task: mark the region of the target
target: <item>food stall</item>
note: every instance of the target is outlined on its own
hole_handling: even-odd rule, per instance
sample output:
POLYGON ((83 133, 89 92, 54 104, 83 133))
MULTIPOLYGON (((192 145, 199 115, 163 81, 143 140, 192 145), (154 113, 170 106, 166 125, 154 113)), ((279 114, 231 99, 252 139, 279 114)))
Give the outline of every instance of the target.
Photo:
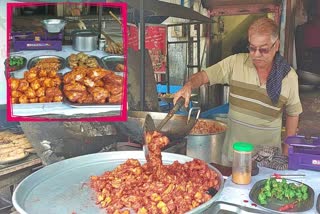
POLYGON ((47 8, 47 14, 35 14, 31 16, 25 15, 27 6, 10 4, 8 10, 13 15, 9 21, 13 25, 9 26, 10 36, 9 41, 9 57, 5 63, 11 97, 12 111, 12 117, 36 116, 54 118, 82 118, 86 115, 102 114, 99 116, 121 116, 125 98, 123 85, 126 83, 125 60, 123 49, 123 29, 121 21, 124 8, 120 5, 104 3, 89 4, 60 4, 54 3, 42 4, 34 4, 34 12, 47 8), (78 79, 75 84, 71 81, 76 74, 78 79), (25 27, 27 22, 32 22, 31 26, 25 27))
MULTIPOLYGON (((149 113, 157 127, 167 115, 166 113, 141 111, 137 112, 128 111, 128 121, 115 123, 63 122, 41 123, 20 123, 23 131, 34 147, 46 166, 21 182, 15 191, 13 198, 14 207, 20 213, 105 213, 107 208, 119 213, 140 213, 148 213, 145 209, 157 209, 156 213, 178 213, 186 206, 190 206, 188 213, 282 213, 290 212, 311 213, 319 212, 318 159, 319 138, 291 138, 286 143, 290 146, 289 153, 289 161, 285 170, 271 169, 272 164, 279 165, 284 164, 275 153, 260 153, 256 158, 261 159, 257 167, 253 161, 251 183, 244 185, 235 184, 232 180, 231 168, 219 165, 220 158, 219 154, 227 126, 222 122, 203 118, 198 120, 199 124, 197 132, 184 132, 190 122, 187 116, 174 115, 161 130, 171 142, 166 142, 166 138, 161 136, 167 144, 162 149, 162 162, 173 174, 168 173, 160 167, 154 172, 156 176, 151 176, 148 170, 147 159, 141 145, 144 140, 144 132, 146 128, 146 118, 149 113), (262 188, 272 188, 267 183, 268 178, 273 178, 272 182, 276 186, 280 183, 287 188, 301 188, 301 194, 307 197, 298 201, 293 197, 288 197, 281 193, 286 200, 270 198, 266 205, 267 193, 260 195, 262 188), (171 205, 184 200, 189 204, 179 205, 180 210, 171 205), (156 207, 137 207, 137 200, 139 205, 152 205, 156 207), (145 180, 139 177, 140 172, 149 179, 145 180), (187 186, 185 181, 181 177, 193 182, 187 186), (149 185, 153 187, 139 189, 134 187, 145 187, 149 185), (192 157, 204 160, 195 162, 192 157), (198 187, 200 181, 207 185, 198 187), (282 211, 278 210, 284 206, 288 210, 282 211), (151 200, 147 201, 142 201, 143 196, 151 200), (202 140, 211 144, 198 143, 202 140), (184 197, 180 193, 190 193, 184 197), (186 171, 181 171, 180 165, 186 171), (111 185, 106 185, 106 179, 111 185), (180 164, 174 163, 177 160, 180 164), (96 154, 84 155, 88 153, 96 154), (308 164, 303 160, 308 160, 308 164)), ((161 145, 155 137, 146 145, 161 145)), ((157 159, 160 155, 150 147, 149 152, 155 154, 157 159)), ((273 191, 282 191, 275 188, 273 191)))

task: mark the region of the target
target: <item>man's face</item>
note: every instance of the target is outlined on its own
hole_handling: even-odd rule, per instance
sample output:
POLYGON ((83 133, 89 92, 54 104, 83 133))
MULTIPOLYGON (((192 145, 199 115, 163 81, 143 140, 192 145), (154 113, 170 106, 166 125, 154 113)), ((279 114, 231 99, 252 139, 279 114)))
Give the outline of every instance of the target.
POLYGON ((279 43, 278 39, 275 40, 271 35, 267 34, 250 34, 249 37, 249 45, 248 47, 250 56, 255 66, 261 68, 268 67, 272 66, 272 64, 274 57, 276 53, 279 49, 279 43))

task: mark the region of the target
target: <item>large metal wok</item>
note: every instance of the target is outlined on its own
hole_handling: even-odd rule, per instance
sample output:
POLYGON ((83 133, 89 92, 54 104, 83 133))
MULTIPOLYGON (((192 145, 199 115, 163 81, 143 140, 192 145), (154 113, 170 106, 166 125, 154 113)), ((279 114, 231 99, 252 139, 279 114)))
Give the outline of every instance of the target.
MULTIPOLYGON (((112 170, 118 165, 123 163, 130 158, 138 159, 142 164, 146 162, 142 151, 128 151, 126 152, 110 152, 93 154, 72 158, 55 163, 45 167, 29 176, 20 183, 14 192, 12 201, 15 208, 21 214, 69 214, 73 213, 82 214, 104 214, 105 210, 99 208, 95 203, 94 193, 87 184, 91 175, 101 175, 104 171, 112 170)), ((194 213, 201 213, 210 207, 213 202, 216 201, 222 191, 224 180, 220 172, 215 168, 209 165, 211 169, 217 172, 219 180, 219 189, 216 195, 207 202, 188 212, 189 214, 194 213)), ((176 160, 182 163, 193 160, 187 156, 168 153, 162 153, 162 159, 164 164, 171 164, 176 160)))
MULTIPOLYGON (((128 118, 127 122, 115 123, 114 124, 117 128, 117 129, 120 134, 128 136, 132 140, 138 142, 142 142, 143 130, 146 115, 149 114, 153 119, 156 127, 167 115, 167 113, 152 112, 138 111, 128 111, 128 118)), ((190 117, 190 119, 188 122, 188 117, 176 114, 165 124, 161 131, 165 135, 172 141, 176 140, 181 139, 188 135, 191 130, 197 121, 195 117, 190 117)))

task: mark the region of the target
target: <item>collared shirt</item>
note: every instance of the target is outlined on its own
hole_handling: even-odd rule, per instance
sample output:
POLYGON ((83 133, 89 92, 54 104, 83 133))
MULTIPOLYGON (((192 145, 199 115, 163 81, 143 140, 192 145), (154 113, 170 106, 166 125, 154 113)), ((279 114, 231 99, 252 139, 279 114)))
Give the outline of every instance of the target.
POLYGON ((203 70, 208 74, 210 84, 230 84, 230 96, 229 94, 230 110, 229 117, 254 125, 265 127, 277 127, 281 126, 281 116, 284 109, 285 109, 287 115, 296 116, 302 112, 302 108, 299 96, 298 85, 298 78, 296 73, 293 68, 282 81, 282 86, 281 93, 278 104, 274 105, 268 96, 266 89, 266 85, 260 85, 259 77, 250 57, 249 54, 237 54, 229 57, 212 66, 203 70))
MULTIPOLYGON (((261 140, 255 140, 258 136, 254 136, 252 129, 259 130, 274 130, 270 136, 259 136, 267 141, 278 141, 276 142, 265 142, 267 143, 280 146, 281 140, 282 115, 284 110, 288 116, 297 116, 302 112, 302 108, 299 96, 298 85, 298 77, 296 73, 292 68, 286 77, 282 81, 282 85, 280 97, 278 103, 274 105, 268 95, 266 89, 266 85, 261 85, 256 69, 251 59, 248 54, 237 54, 228 57, 214 65, 203 70, 208 74, 210 84, 230 84, 229 105, 229 112, 228 116, 230 120, 229 126, 237 130, 229 130, 226 137, 229 141, 229 151, 233 141, 241 141, 246 140, 255 144, 261 144, 261 140), (237 133, 235 136, 231 133, 237 133)), ((228 155, 230 158, 230 150, 228 155)))

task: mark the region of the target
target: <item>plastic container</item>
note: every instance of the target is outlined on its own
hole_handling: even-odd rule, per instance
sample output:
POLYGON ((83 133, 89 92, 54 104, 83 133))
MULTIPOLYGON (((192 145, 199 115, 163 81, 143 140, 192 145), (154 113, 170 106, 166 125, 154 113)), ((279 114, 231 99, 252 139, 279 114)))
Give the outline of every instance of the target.
POLYGON ((244 142, 235 142, 233 146, 233 155, 232 176, 232 181, 237 184, 245 185, 250 183, 251 182, 251 178, 252 162, 251 160, 252 152, 254 148, 252 144, 244 142))

